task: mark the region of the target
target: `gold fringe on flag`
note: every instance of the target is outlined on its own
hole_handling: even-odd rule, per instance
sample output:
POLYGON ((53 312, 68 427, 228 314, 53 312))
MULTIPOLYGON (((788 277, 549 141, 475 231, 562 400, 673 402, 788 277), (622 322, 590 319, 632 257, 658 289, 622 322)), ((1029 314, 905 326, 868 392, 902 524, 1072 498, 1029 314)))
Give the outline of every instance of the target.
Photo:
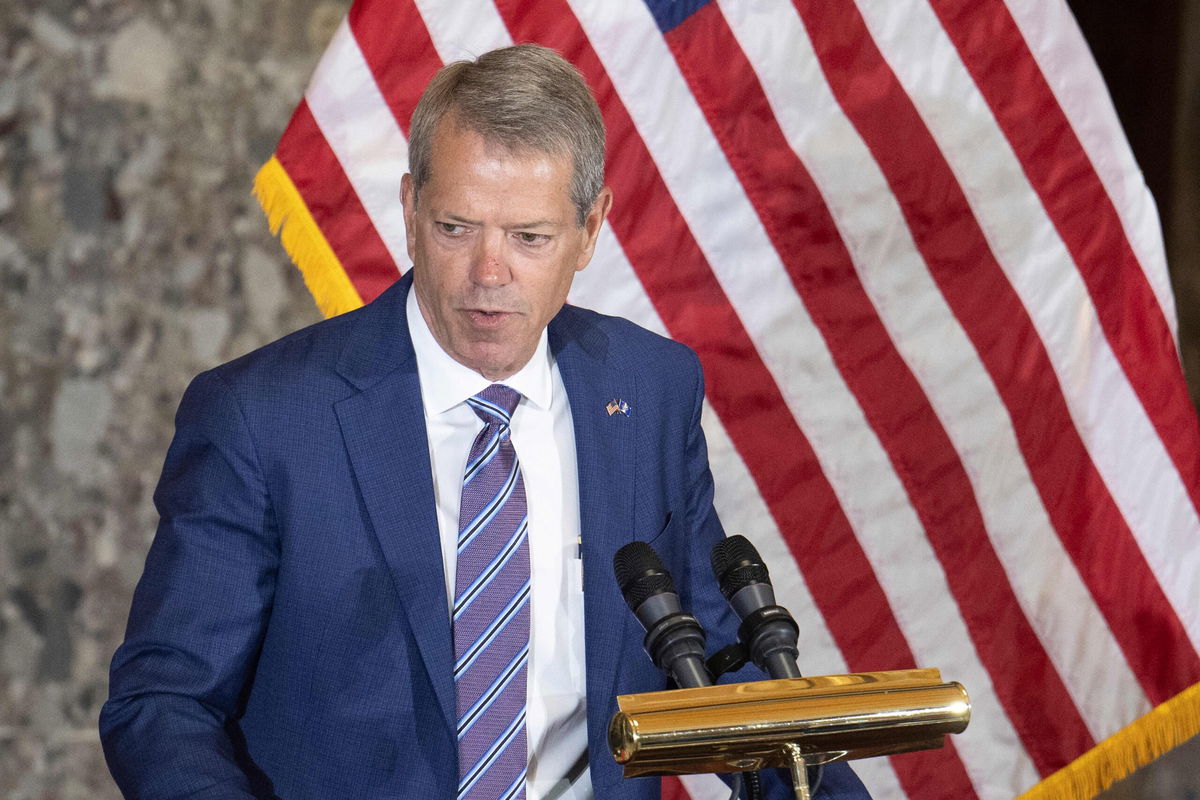
POLYGON ((1200 684, 1196 684, 1150 711, 1019 796, 1018 800, 1089 800, 1117 781, 1200 733, 1200 684))
POLYGON ((271 235, 280 235, 281 244, 303 276, 306 285, 324 316, 331 317, 362 306, 362 300, 353 286, 345 270, 309 211, 302 197, 277 157, 273 156, 259 171, 254 179, 253 193, 266 214, 271 235))

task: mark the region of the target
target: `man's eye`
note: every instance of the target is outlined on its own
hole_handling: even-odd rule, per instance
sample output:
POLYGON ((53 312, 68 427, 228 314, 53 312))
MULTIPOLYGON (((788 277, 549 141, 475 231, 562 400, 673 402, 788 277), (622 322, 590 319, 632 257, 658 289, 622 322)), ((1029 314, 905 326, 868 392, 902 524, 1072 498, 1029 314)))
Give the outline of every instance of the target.
POLYGON ((518 232, 516 235, 521 242, 525 244, 534 245, 541 244, 549 240, 549 236, 544 234, 540 234, 528 232, 518 232))
POLYGON ((457 236, 466 232, 465 226, 456 223, 446 222, 437 222, 436 224, 442 233, 453 236, 457 236))

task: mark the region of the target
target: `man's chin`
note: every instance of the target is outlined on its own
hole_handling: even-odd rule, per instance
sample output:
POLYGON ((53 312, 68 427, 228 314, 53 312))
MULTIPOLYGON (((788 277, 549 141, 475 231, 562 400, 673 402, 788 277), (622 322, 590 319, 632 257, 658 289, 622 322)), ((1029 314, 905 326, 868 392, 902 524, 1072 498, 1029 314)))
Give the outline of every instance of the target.
POLYGON ((528 359, 522 360, 511 348, 500 346, 489 346, 485 344, 476 343, 468 349, 456 360, 492 381, 499 381, 511 376, 521 369, 528 359))

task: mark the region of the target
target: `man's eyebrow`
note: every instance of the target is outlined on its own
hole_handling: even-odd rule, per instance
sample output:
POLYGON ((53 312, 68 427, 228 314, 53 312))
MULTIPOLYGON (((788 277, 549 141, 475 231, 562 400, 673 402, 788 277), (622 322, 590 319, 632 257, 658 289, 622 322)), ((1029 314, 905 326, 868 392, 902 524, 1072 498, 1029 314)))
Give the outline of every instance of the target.
MULTIPOLYGON (((557 228, 563 226, 561 222, 546 218, 532 221, 514 223, 504 226, 508 230, 521 230, 535 228, 543 228, 548 227, 557 228)), ((447 212, 438 216, 439 220, 477 226, 483 224, 478 220, 468 218, 451 212, 447 212)))
POLYGON ((544 219, 528 222, 518 223, 507 226, 510 229, 523 229, 543 227, 558 227, 562 224, 560 222, 548 219, 544 219))

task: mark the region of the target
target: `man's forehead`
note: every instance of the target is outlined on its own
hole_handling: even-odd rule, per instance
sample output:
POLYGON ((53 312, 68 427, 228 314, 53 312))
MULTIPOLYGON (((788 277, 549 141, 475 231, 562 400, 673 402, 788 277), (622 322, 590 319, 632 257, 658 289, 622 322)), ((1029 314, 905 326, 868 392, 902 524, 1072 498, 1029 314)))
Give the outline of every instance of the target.
POLYGON ((506 159, 515 158, 547 157, 553 160, 565 159, 567 168, 573 168, 573 155, 568 149, 560 145, 548 143, 537 143, 513 136, 506 136, 501 132, 490 131, 453 111, 446 114, 436 127, 433 138, 434 153, 438 152, 438 144, 444 144, 453 137, 465 135, 476 138, 489 156, 506 159))

